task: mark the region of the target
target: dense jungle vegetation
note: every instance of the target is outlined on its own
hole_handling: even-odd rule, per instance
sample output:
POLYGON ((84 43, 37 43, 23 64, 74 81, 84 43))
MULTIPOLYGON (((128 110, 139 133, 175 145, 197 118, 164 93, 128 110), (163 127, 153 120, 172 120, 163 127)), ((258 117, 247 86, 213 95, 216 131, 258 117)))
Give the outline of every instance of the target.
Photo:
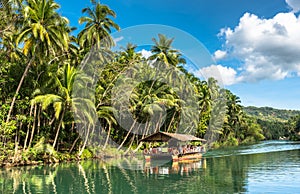
POLYGON ((261 127, 263 131, 263 134, 267 140, 280 139, 284 139, 299 140, 300 134, 299 135, 300 129, 300 111, 296 110, 285 110, 277 109, 270 107, 256 107, 251 106, 247 107, 243 107, 243 110, 249 115, 257 120, 257 122, 261 127))
MULTIPOLYGON (((120 30, 119 26, 113 21, 117 14, 108 6, 92 0, 90 7, 83 8, 78 24, 84 26, 78 34, 73 33, 76 27, 70 26, 68 19, 59 14, 58 10, 60 6, 53 0, 1 0, 0 9, 0 121, 0 163, 28 163, 28 161, 53 162, 90 157, 95 155, 138 152, 143 145, 138 141, 151 132, 160 131, 192 133, 199 137, 216 140, 210 142, 212 147, 231 146, 263 140, 264 136, 270 139, 277 138, 283 134, 273 134, 274 121, 270 122, 246 114, 242 107, 239 97, 228 90, 219 87, 215 79, 202 80, 190 73, 185 68, 186 61, 180 52, 171 46, 176 37, 168 37, 157 32, 157 37, 153 37, 152 56, 145 58, 138 50, 137 46, 131 43, 119 51, 111 51, 114 41, 110 35, 112 31, 120 30), (126 82, 125 76, 128 72, 132 75, 149 80, 138 84, 133 81, 118 88, 122 93, 128 91, 128 86, 132 91, 129 96, 130 101, 127 107, 117 103, 123 101, 112 96, 116 84, 121 84, 117 80, 126 82), (177 80, 181 83, 184 79, 192 87, 179 87, 183 85, 175 83, 171 88, 164 81, 154 80, 156 75, 152 75, 153 68, 160 68, 169 69, 168 74, 160 74, 167 80, 173 81, 175 75, 177 80), (131 112, 133 122, 125 128, 115 116, 127 111, 131 112), (182 98, 177 91, 187 94, 193 93, 193 99, 199 108, 189 107, 191 98, 182 98), (91 53, 95 54, 98 62, 92 61, 84 72, 81 63, 91 58, 91 53), (153 116, 157 116, 159 122, 155 124, 149 122, 153 116), (96 115, 98 126, 84 121, 93 121, 96 115), (99 76, 97 80, 92 80, 90 74, 99 76), (76 92, 85 91, 81 95, 74 94, 76 85, 76 92), (118 146, 113 149, 111 142, 115 142, 118 146), (85 92, 93 87, 95 92, 85 92), (181 122, 183 118, 189 118, 187 122, 181 122), (140 133, 131 133, 136 129, 140 133), (177 130, 179 126, 185 130, 177 130), (128 85, 135 86, 131 89, 128 85)), ((288 121, 292 123, 284 135, 294 134, 299 131, 300 126, 299 115, 288 121)), ((122 119, 127 119, 123 114, 122 119)))

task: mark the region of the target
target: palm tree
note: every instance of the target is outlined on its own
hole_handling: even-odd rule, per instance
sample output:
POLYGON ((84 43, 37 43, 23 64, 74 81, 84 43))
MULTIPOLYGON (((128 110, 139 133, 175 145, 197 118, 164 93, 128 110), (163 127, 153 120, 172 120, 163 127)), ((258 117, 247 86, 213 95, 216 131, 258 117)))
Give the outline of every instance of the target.
POLYGON ((169 39, 164 35, 160 34, 158 34, 159 40, 158 40, 154 38, 152 39, 155 45, 151 48, 151 53, 152 51, 153 55, 149 57, 149 60, 157 60, 164 63, 168 65, 176 66, 181 63, 181 64, 185 64, 186 63, 185 59, 181 57, 181 55, 178 50, 172 48, 172 46, 171 46, 175 38, 169 39))
POLYGON ((20 30, 16 39, 16 45, 22 45, 22 50, 27 59, 27 65, 20 80, 14 96, 12 100, 10 108, 8 113, 6 122, 9 122, 11 114, 13 110, 14 104, 27 74, 31 66, 37 62, 38 59, 40 62, 44 61, 46 57, 54 56, 68 49, 68 45, 69 39, 68 32, 66 32, 66 27, 68 23, 67 19, 60 16, 56 11, 60 6, 52 0, 26 0, 26 4, 22 7, 21 14, 23 21, 23 26, 20 30))
POLYGON ((68 64, 63 67, 61 72, 58 72, 58 76, 55 77, 56 86, 58 87, 58 91, 55 92, 55 94, 50 93, 48 94, 44 94, 36 96, 32 101, 33 104, 38 104, 38 103, 42 104, 42 108, 45 110, 48 106, 52 104, 54 109, 56 119, 58 120, 58 125, 57 125, 55 138, 53 143, 53 147, 55 147, 63 121, 66 111, 70 110, 72 106, 72 104, 76 103, 76 99, 73 99, 71 95, 76 75, 77 77, 79 73, 74 67, 72 67, 68 64))
POLYGON ((1 0, 0 3, 0 15, 1 19, 0 24, 0 44, 1 50, 5 53, 8 60, 11 61, 18 60, 21 58, 21 54, 20 50, 15 43, 16 32, 18 29, 19 25, 19 21, 20 19, 17 13, 17 10, 21 7, 21 3, 20 1, 14 2, 16 1, 6 0, 1 0))
POLYGON ((199 102, 201 109, 201 113, 207 112, 209 113, 211 109, 212 102, 210 101, 212 100, 211 97, 209 89, 207 84, 206 81, 203 81, 200 87, 200 92, 199 90, 200 96, 199 102))
POLYGON ((118 61, 118 62, 122 64, 126 64, 127 67, 130 67, 133 63, 133 65, 142 61, 142 57, 141 53, 138 53, 134 50, 138 47, 137 46, 131 43, 128 43, 126 46, 126 48, 123 48, 123 50, 120 54, 118 61))
POLYGON ((96 2, 92 0, 93 8, 89 8, 89 7, 82 9, 82 13, 87 15, 88 16, 84 16, 79 19, 79 23, 81 24, 85 23, 85 28, 78 34, 79 44, 82 48, 89 48, 89 49, 94 46, 95 46, 100 49, 100 43, 102 43, 104 47, 111 47, 114 43, 113 39, 112 38, 109 33, 111 33, 111 28, 115 28, 116 30, 120 29, 118 25, 108 17, 116 17, 116 16, 115 12, 108 7, 108 6, 100 4, 100 2, 96 2))
POLYGON ((109 106, 101 106, 98 111, 97 109, 97 114, 100 120, 101 119, 102 119, 106 121, 108 125, 107 137, 106 138, 105 142, 103 146, 103 149, 105 149, 108 143, 112 127, 112 124, 117 124, 117 122, 114 117, 113 115, 113 111, 115 111, 113 107, 109 106))
POLYGON ((222 136, 224 141, 224 139, 225 139, 231 134, 235 136, 237 135, 237 132, 240 125, 242 121, 243 114, 242 110, 242 106, 239 103, 241 102, 239 97, 233 94, 228 90, 225 90, 226 94, 227 102, 227 110, 225 123, 222 136))
POLYGON ((242 115, 242 106, 240 105, 241 101, 239 97, 233 94, 229 94, 229 98, 228 103, 229 103, 228 107, 228 111, 230 118, 232 127, 236 128, 238 123, 241 121, 242 115))

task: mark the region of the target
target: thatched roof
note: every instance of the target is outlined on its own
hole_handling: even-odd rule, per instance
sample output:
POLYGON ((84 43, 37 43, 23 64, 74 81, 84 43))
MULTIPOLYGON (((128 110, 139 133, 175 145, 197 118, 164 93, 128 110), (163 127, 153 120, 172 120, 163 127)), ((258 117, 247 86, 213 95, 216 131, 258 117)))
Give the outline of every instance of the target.
POLYGON ((146 137, 140 141, 147 142, 166 142, 172 139, 179 141, 185 142, 190 141, 207 141, 204 139, 198 138, 192 135, 186 134, 171 133, 163 132, 159 132, 155 133, 146 137))

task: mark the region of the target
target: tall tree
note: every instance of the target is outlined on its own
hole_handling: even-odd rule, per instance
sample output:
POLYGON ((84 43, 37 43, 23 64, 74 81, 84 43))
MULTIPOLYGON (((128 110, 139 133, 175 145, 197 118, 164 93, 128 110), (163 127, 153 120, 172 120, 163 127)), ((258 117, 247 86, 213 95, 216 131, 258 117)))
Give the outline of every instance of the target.
POLYGON ((120 27, 109 17, 116 17, 116 15, 114 11, 110 9, 107 5, 104 5, 99 2, 97 2, 97 3, 93 0, 91 1, 93 6, 92 8, 88 7, 83 9, 81 12, 87 16, 84 16, 79 19, 79 23, 81 24, 85 23, 85 26, 83 30, 78 34, 79 44, 82 48, 89 49, 94 46, 95 46, 99 49, 101 42, 103 47, 111 47, 115 43, 110 35, 112 27, 119 31, 120 27))
POLYGON ((58 76, 55 76, 56 87, 57 86, 59 91, 55 91, 55 94, 50 93, 46 94, 37 95, 32 101, 32 103, 36 104, 38 103, 42 104, 43 109, 49 108, 47 107, 52 104, 55 112, 54 111, 55 116, 58 121, 58 123, 56 129, 56 133, 53 144, 53 148, 56 145, 60 131, 61 127, 63 123, 65 113, 71 109, 72 105, 76 99, 73 99, 71 94, 74 85, 75 77, 79 75, 76 69, 68 64, 67 64, 58 72, 58 76))
POLYGON ((12 100, 10 108, 7 117, 6 122, 9 122, 13 109, 15 102, 23 83, 26 76, 30 68, 33 64, 37 64, 38 61, 41 62, 45 61, 45 58, 56 55, 68 49, 69 36, 67 31, 66 33, 66 27, 68 24, 68 20, 65 18, 59 15, 56 11, 60 6, 52 0, 26 0, 25 4, 22 6, 21 15, 23 19, 22 24, 23 27, 20 29, 16 39, 16 45, 22 46, 23 53, 26 57, 27 63, 26 67, 20 80, 14 96, 12 100))
POLYGON ((186 63, 185 59, 181 57, 181 55, 178 50, 172 48, 172 44, 174 40, 174 38, 168 39, 165 35, 161 34, 158 34, 159 39, 158 40, 155 38, 152 39, 155 45, 151 48, 151 52, 154 54, 148 58, 151 60, 155 60, 155 59, 164 63, 168 65, 176 66, 181 63, 181 64, 185 64, 186 63))

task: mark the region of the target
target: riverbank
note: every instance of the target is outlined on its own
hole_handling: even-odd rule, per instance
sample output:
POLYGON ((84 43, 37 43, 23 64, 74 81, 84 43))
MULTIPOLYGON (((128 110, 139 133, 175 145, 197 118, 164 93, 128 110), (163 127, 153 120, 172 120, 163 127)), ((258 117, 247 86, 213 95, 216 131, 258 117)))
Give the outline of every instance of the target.
MULTIPOLYGON (((118 159, 129 156, 131 157, 137 155, 132 153, 125 155, 123 150, 117 150, 116 148, 112 148, 108 147, 104 150, 96 152, 95 150, 88 148, 85 149, 80 156, 75 151, 71 153, 68 152, 56 151, 48 144, 41 146, 38 144, 33 147, 29 149, 19 149, 15 155, 13 150, 0 150, 0 168, 14 167, 21 166, 43 165, 48 164, 52 164, 70 162, 75 162, 93 159, 105 160, 108 159, 118 159)), ((237 149, 242 149, 245 147, 257 144, 258 142, 250 142, 252 143, 244 144, 232 145, 218 144, 218 143, 208 149, 210 149, 217 153, 219 149, 220 151, 228 149, 236 150, 237 149)), ((272 140, 260 142, 280 142, 284 143, 295 144, 299 143, 298 141, 284 140, 278 140, 280 141, 272 140)), ((210 154, 206 154, 205 156, 210 156, 210 154)))
POLYGON ((20 150, 16 153, 18 154, 9 155, 5 156, 6 155, 2 155, 0 162, 0 167, 6 167, 27 166, 36 165, 51 164, 63 162, 67 162, 78 161, 90 158, 93 158, 91 157, 87 157, 85 156, 79 157, 75 154, 66 153, 56 152, 52 154, 44 153, 38 153, 34 151, 36 150, 30 149, 28 150, 20 150))
POLYGON ((11 150, 6 149, 6 150, 1 149, 0 162, 0 167, 3 168, 10 167, 25 166, 38 165, 51 164, 67 162, 73 162, 92 159, 98 159, 102 160, 110 158, 118 159, 127 156, 131 156, 134 154, 127 154, 125 155, 123 151, 108 147, 104 150, 101 150, 101 152, 97 152, 92 149, 88 148, 85 149, 79 157, 78 152, 75 151, 71 153, 68 152, 56 151, 48 144, 42 146, 36 145, 33 147, 25 150, 20 148, 15 154, 15 151, 11 149, 11 150))
POLYGON ((17 194, 34 193, 89 193, 93 194, 102 193, 122 193, 126 191, 129 193, 167 193, 259 193, 263 192, 270 193, 298 193, 299 189, 300 165, 300 142, 286 141, 264 141, 257 144, 246 146, 239 146, 234 149, 210 150, 210 156, 205 157, 205 166, 202 160, 196 163, 184 164, 172 164, 168 163, 164 164, 145 164, 142 158, 129 158, 121 160, 89 160, 78 162, 73 162, 50 165, 9 168, 0 169, 0 193, 13 193, 17 194))

